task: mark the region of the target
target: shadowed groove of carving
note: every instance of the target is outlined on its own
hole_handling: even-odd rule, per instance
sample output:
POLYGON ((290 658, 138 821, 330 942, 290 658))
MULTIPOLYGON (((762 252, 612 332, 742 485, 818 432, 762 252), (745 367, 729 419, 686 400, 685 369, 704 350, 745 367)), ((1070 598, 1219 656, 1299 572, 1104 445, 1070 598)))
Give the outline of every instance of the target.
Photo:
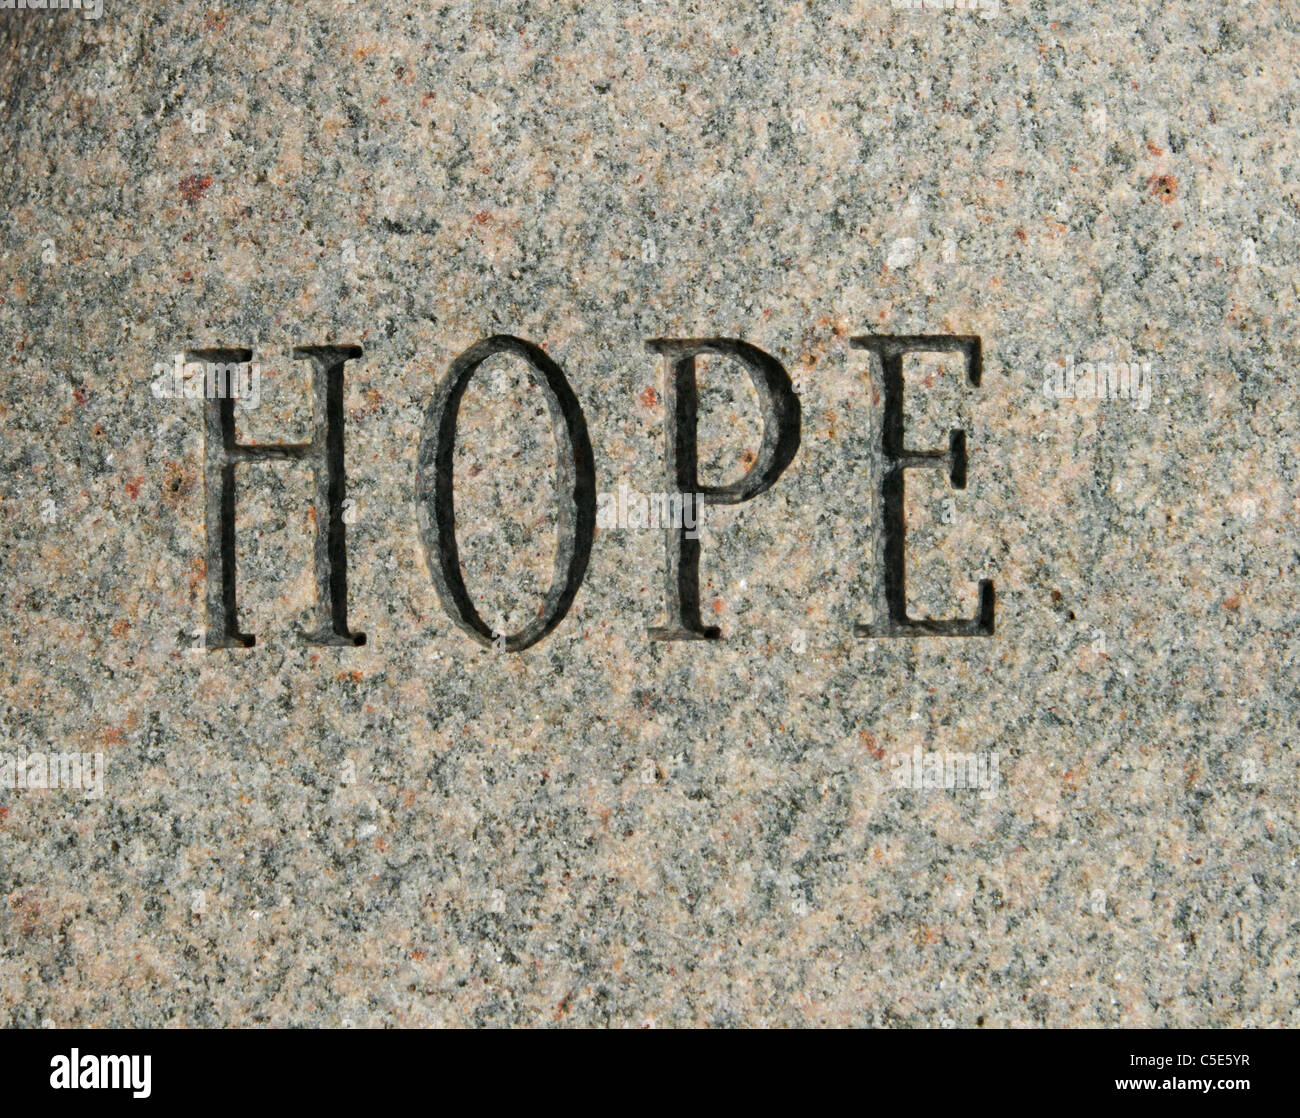
POLYGON ((445 611, 459 627, 485 647, 492 647, 498 635, 483 621, 470 597, 461 572, 455 522, 453 466, 458 413, 466 388, 482 362, 500 353, 523 358, 531 381, 543 392, 549 409, 556 448, 556 489, 559 505, 556 558, 553 578, 540 616, 518 633, 504 636, 501 647, 508 652, 520 652, 541 640, 561 622, 572 605, 585 574, 595 536, 596 500, 594 458, 582 409, 560 367, 540 347, 511 335, 494 335, 475 344, 455 359, 429 404, 418 450, 416 495, 420 532, 431 577, 445 611))
POLYGON ((881 428, 881 452, 885 463, 881 480, 881 530, 876 533, 873 569, 884 573, 875 591, 875 621, 853 626, 857 637, 958 636, 993 636, 995 597, 992 580, 980 580, 977 612, 973 618, 940 620, 910 618, 907 613, 906 580, 905 471, 914 468, 946 468, 953 488, 966 488, 968 467, 965 430, 950 429, 948 450, 915 451, 905 448, 903 357, 908 353, 956 352, 963 356, 969 385, 979 387, 982 377, 982 351, 980 337, 971 335, 872 335, 850 338, 851 347, 866 350, 881 361, 884 389, 884 407, 881 428))
MULTIPOLYGON (((273 461, 309 462, 313 471, 317 530, 314 545, 314 570, 317 587, 316 630, 302 635, 308 644, 349 647, 364 645, 366 637, 348 629, 346 535, 343 514, 345 487, 344 448, 343 368, 347 360, 362 356, 361 347, 348 345, 295 347, 293 358, 310 360, 313 372, 313 439, 307 444, 243 444, 236 442, 233 398, 227 393, 205 399, 205 509, 207 552, 206 584, 207 623, 206 648, 253 648, 257 638, 238 630, 236 559, 236 466, 241 463, 273 461)), ((247 363, 253 358, 251 349, 215 347, 185 350, 184 361, 228 366, 247 363)))
POLYGON ((704 626, 700 612, 699 564, 701 551, 698 538, 690 538, 685 523, 699 524, 698 504, 739 504, 767 491, 796 456, 800 443, 801 407, 786 369, 775 358, 743 340, 714 337, 701 339, 653 339, 646 342, 648 350, 664 355, 668 363, 664 387, 667 484, 690 503, 691 517, 683 516, 681 524, 668 523, 666 531, 666 624, 648 629, 650 640, 719 640, 720 627, 704 626), (761 444, 754 463, 736 482, 717 486, 702 486, 698 479, 698 403, 696 357, 710 353, 735 360, 746 370, 759 397, 764 426, 761 444))

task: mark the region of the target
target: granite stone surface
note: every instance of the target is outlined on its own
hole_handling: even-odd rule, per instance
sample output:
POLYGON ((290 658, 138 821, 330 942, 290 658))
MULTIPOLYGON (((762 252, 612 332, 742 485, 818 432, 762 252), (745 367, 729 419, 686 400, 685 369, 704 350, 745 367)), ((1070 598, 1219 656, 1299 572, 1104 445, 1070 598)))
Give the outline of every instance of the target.
MULTIPOLYGON (((949 9, 880 0, 213 4, 103 0, 102 12, 0 10, 0 715, 0 1024, 14 1026, 881 1025, 926 1027, 1300 1025, 1297 599, 1300 12, 1292 1, 1237 4, 1009 0, 949 9), (552 634, 519 654, 477 644, 446 615, 421 538, 416 459, 430 401, 458 354, 498 333, 531 340, 564 370, 589 432, 603 516, 577 598, 552 634), (799 395, 801 446, 772 488, 742 504, 708 506, 699 532, 701 608, 718 641, 651 641, 665 609, 665 530, 643 526, 638 498, 665 492, 665 360, 645 345, 653 338, 741 338, 780 361, 799 395), (314 646, 316 509, 312 470, 298 460, 236 466, 238 617, 254 648, 206 649, 205 401, 167 393, 178 353, 210 346, 252 350, 258 393, 234 407, 241 442, 302 443, 312 437, 312 371, 295 346, 359 345, 343 374, 348 622, 364 646, 314 646), (951 427, 967 432, 967 488, 934 469, 906 474, 906 593, 914 618, 970 617, 981 578, 996 587, 993 637, 857 637, 881 586, 883 366, 855 336, 978 336, 984 375, 976 388, 953 352, 905 356, 907 446, 945 450, 951 427), (49 756, 84 760, 78 783, 49 756)), ((461 400, 455 466, 457 534, 467 587, 493 631, 517 632, 537 616, 552 580, 558 521, 553 417, 521 359, 498 355, 481 366, 461 400)), ((764 432, 760 398, 735 360, 699 363, 699 479, 723 486, 753 466, 764 432)))

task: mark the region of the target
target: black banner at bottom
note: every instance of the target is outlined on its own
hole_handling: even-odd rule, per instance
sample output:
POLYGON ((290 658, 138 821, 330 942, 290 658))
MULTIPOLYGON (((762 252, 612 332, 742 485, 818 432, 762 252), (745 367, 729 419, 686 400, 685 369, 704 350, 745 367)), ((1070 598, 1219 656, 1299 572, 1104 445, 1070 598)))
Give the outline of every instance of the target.
POLYGON ((1295 1034, 1284 1031, 976 1031, 828 1032, 809 1037, 755 1033, 741 1037, 691 1036, 689 1047, 673 1053, 678 1037, 583 1037, 578 1045, 561 1032, 489 1037, 452 1032, 69 1030, 10 1032, 3 1038, 6 1107, 68 1103, 84 1109, 110 1100, 127 1104, 308 1105, 316 1101, 331 1107, 380 1101, 394 1091, 418 1098, 453 1082, 496 1107, 524 1097, 533 1104, 567 1084, 601 1106, 628 1100, 624 1090, 648 1104, 661 1091, 663 1105, 712 1103, 734 1109, 747 1094, 785 1087, 868 1106, 881 1101, 877 1088, 905 1089, 928 1108, 977 1096, 1002 1103, 1093 1102, 1222 1106, 1286 1097, 1288 1072, 1295 1061, 1295 1034))

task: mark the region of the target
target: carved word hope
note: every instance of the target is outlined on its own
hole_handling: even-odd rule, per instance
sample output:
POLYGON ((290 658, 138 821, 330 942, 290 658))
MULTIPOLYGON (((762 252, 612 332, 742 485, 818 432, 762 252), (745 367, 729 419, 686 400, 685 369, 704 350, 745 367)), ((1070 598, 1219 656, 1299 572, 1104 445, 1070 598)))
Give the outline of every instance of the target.
MULTIPOLYGON (((416 490, 420 534, 437 594, 451 619, 482 645, 517 653, 540 641, 563 620, 583 581, 596 530, 596 487, 593 454, 582 410, 561 368, 534 343, 499 334, 481 341, 457 357, 429 404, 418 450, 416 490), (454 514, 453 463, 459 404, 481 363, 497 354, 516 355, 526 363, 531 380, 545 395, 554 429, 559 510, 554 576, 540 614, 521 631, 501 638, 479 616, 461 575, 454 514)), ((795 458, 800 442, 801 408, 788 374, 776 358, 737 338, 653 339, 646 346, 665 358, 665 455, 668 489, 696 514, 672 519, 666 529, 666 621, 647 632, 652 640, 717 640, 721 630, 702 623, 699 596, 700 540, 685 526, 699 521, 695 504, 739 504, 768 490, 795 458), (729 358, 744 367, 759 397, 764 433, 755 461, 737 481, 702 487, 697 477, 697 357, 710 354, 729 358)), ((315 479, 316 628, 304 638, 315 645, 364 645, 365 635, 349 629, 347 615, 343 378, 345 363, 362 355, 358 346, 322 345, 295 348, 293 357, 310 361, 313 373, 313 433, 310 443, 247 444, 236 441, 233 397, 227 392, 205 399, 206 645, 208 649, 252 647, 255 636, 238 631, 235 556, 236 466, 241 463, 276 461, 309 463, 315 479)), ((883 572, 874 594, 875 622, 854 627, 859 637, 991 636, 994 628, 994 593, 991 581, 980 580, 978 612, 972 619, 916 620, 906 615, 904 475, 911 468, 946 468, 953 488, 965 488, 967 471, 966 432, 952 429, 947 450, 916 451, 904 448, 903 357, 913 352, 962 354, 969 384, 979 386, 982 366, 979 337, 952 335, 870 335, 850 340, 880 362, 885 392, 880 451, 882 526, 875 543, 875 566, 883 572)), ((222 347, 186 350, 185 361, 235 366, 252 361, 252 350, 222 347)))

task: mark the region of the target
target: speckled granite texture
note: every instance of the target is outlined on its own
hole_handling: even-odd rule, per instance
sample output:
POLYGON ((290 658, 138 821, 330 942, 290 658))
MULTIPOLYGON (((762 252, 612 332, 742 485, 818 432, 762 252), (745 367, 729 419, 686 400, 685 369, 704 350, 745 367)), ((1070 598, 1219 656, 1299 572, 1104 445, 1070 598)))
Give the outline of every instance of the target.
MULTIPOLYGON (((1016 2, 978 12, 857 3, 171 3, 106 0, 102 18, 0 11, 0 613, 4 750, 104 753, 104 795, 0 787, 0 1023, 12 1025, 1300 1025, 1300 893, 1297 889, 1297 270, 1300 17, 1294 4, 1016 2), (455 355, 495 332, 530 338, 561 364, 587 416, 600 490, 663 488, 662 370, 646 338, 743 337, 785 363, 803 403, 803 446, 772 491, 706 521, 701 581, 718 643, 650 643, 662 611, 663 539, 643 530, 600 531, 577 603, 554 635, 518 656, 480 649, 440 609, 418 537, 413 478, 424 406, 455 355), (238 419, 245 440, 301 440, 310 420, 308 368, 290 350, 327 341, 364 347, 345 375, 350 621, 369 638, 362 649, 307 648, 296 637, 313 604, 311 474, 297 465, 240 467, 240 618, 256 649, 205 652, 202 404, 152 395, 153 368, 188 346, 250 346, 262 368, 261 405, 238 419), (869 617, 880 384, 851 336, 871 332, 978 334, 984 346, 984 386, 970 389, 948 356, 908 364, 910 442, 942 447, 950 425, 969 431, 970 485, 954 494, 938 473, 909 480, 909 595, 918 616, 970 614, 979 577, 998 589, 994 639, 855 640, 852 625, 869 617), (1151 364, 1150 405, 1044 394, 1045 370, 1119 361, 1151 364), (919 751, 999 757, 997 790, 897 787, 901 762, 919 751)), ((550 420, 519 365, 501 359, 475 379, 463 408, 457 476, 462 557, 482 612, 520 628, 546 592, 554 542, 550 420)), ((704 480, 734 479, 758 444, 758 402, 736 367, 710 361, 700 373, 704 480)))

